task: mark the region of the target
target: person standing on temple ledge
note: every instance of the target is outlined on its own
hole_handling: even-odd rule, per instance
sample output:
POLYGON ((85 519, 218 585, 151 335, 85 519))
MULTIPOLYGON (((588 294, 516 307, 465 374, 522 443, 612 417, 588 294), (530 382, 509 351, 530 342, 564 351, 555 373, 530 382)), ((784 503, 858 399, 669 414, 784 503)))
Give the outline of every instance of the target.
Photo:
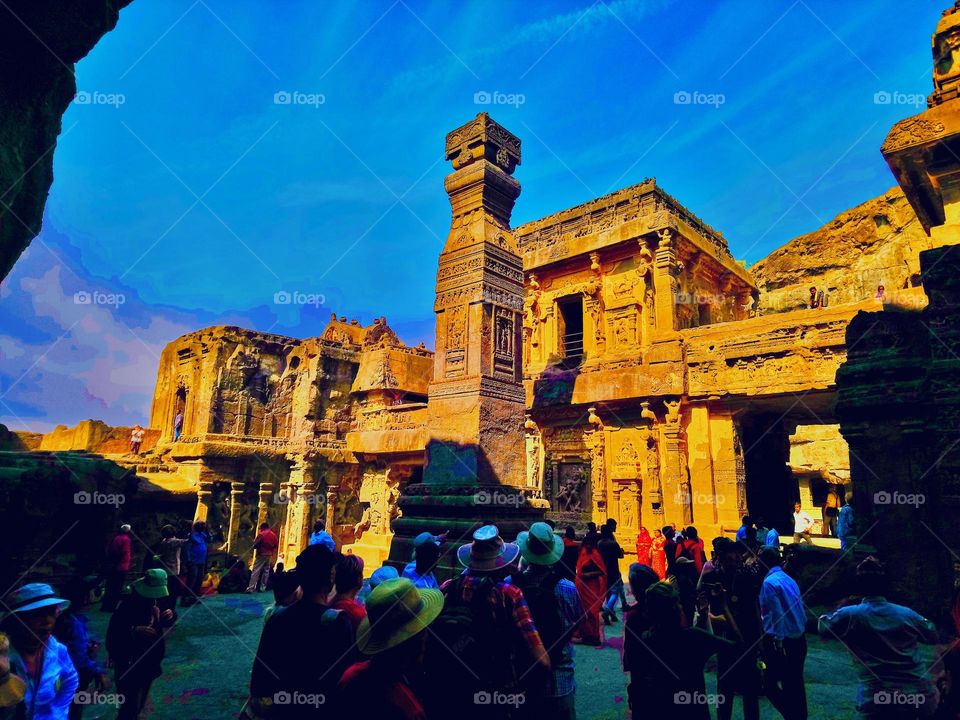
POLYGON ((810 531, 813 525, 813 520, 803 509, 799 501, 794 504, 794 543, 798 543, 812 544, 810 531))

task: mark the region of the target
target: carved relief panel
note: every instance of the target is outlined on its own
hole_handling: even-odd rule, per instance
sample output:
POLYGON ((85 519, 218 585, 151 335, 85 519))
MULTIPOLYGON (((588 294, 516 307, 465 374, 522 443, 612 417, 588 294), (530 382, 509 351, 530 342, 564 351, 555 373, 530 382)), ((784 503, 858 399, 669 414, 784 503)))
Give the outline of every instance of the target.
POLYGON ((446 378, 459 377, 465 373, 465 350, 467 326, 467 317, 466 306, 460 305, 448 308, 445 312, 446 318, 446 378))

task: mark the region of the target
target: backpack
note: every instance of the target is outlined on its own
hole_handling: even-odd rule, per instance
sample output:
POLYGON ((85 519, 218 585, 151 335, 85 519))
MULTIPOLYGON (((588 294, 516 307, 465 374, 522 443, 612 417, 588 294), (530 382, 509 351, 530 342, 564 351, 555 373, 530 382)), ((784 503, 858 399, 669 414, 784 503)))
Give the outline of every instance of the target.
POLYGON ((694 549, 696 545, 693 540, 685 539, 677 545, 678 549, 677 559, 683 557, 695 562, 694 549))
POLYGON ((515 575, 512 580, 513 584, 520 588, 528 605, 535 624, 544 646, 550 655, 551 663, 556 664, 565 646, 564 630, 560 604, 555 594, 556 586, 562 577, 552 569, 540 578, 533 578, 525 574, 515 575))
POLYGON ((488 599, 496 586, 495 580, 486 580, 477 588, 469 602, 462 600, 463 577, 453 580, 444 592, 446 597, 443 609, 430 626, 424 658, 423 673, 426 682, 420 694, 428 717, 472 718, 480 711, 490 712, 489 705, 476 705, 475 698, 479 695, 509 688, 513 685, 512 640, 507 634, 513 627, 513 621, 503 608, 488 599))

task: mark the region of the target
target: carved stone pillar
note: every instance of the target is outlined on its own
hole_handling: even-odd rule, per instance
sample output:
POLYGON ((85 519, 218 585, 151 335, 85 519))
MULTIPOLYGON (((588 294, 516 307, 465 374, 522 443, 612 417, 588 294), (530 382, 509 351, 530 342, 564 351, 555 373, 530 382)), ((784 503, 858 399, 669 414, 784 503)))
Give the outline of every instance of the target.
POLYGON ((608 497, 604 454, 605 442, 603 425, 595 413, 594 408, 589 409, 589 420, 593 429, 585 432, 585 441, 590 453, 591 463, 591 473, 592 517, 598 524, 604 522, 608 513, 608 497))
POLYGON ((693 524, 692 491, 686 459, 686 448, 680 413, 680 400, 666 401, 667 414, 662 428, 664 443, 663 476, 666 482, 667 488, 665 495, 665 510, 669 519, 677 518, 684 525, 693 524))
POLYGON ((287 507, 283 547, 285 560, 290 564, 307 544, 312 509, 316 502, 315 492, 316 488, 314 476, 315 462, 297 457, 290 469, 289 481, 280 486, 285 488, 287 507))
MULTIPOLYGON (((652 527, 661 529, 665 524, 664 497, 661 477, 659 443, 659 430, 657 426, 653 426, 644 433, 645 446, 644 444, 645 460, 641 456, 641 461, 646 463, 643 486, 644 504, 642 511, 642 516, 649 514, 652 518, 652 527)), ((644 402, 644 411, 653 413, 646 408, 648 403, 644 402)))
POLYGON ((588 357, 601 355, 606 350, 605 310, 603 298, 603 272, 601 267, 599 254, 595 252, 590 254, 591 267, 594 277, 587 283, 584 295, 586 313, 590 320, 589 334, 585 332, 584 343, 584 348, 588 357))
POLYGON ((228 551, 233 551, 237 543, 240 525, 240 520, 243 509, 244 482, 232 482, 230 496, 230 516, 226 541, 228 551))
POLYGON ((273 498, 273 483, 269 481, 259 483, 258 504, 257 528, 264 523, 268 522, 270 505, 273 498))
POLYGON ((638 283, 635 294, 640 304, 639 325, 637 336, 641 346, 645 348, 650 345, 655 327, 655 298, 653 270, 653 254, 646 239, 638 238, 639 252, 637 259, 637 273, 638 283))
POLYGON ((668 331, 677 329, 677 323, 675 303, 679 288, 678 272, 680 268, 673 231, 666 229, 659 232, 659 244, 656 251, 654 273, 655 299, 657 330, 668 331))
POLYGON ((526 413, 524 425, 525 435, 525 446, 527 462, 527 487, 542 492, 542 484, 543 452, 543 444, 539 428, 536 423, 531 417, 530 413, 526 413))
POLYGON ((326 503, 325 524, 328 532, 330 532, 334 525, 336 504, 338 497, 338 487, 334 486, 330 486, 327 490, 326 497, 326 503))
POLYGON ((206 522, 212 502, 213 487, 214 483, 211 481, 200 481, 198 485, 197 494, 197 504, 195 513, 194 522, 201 521, 206 522))

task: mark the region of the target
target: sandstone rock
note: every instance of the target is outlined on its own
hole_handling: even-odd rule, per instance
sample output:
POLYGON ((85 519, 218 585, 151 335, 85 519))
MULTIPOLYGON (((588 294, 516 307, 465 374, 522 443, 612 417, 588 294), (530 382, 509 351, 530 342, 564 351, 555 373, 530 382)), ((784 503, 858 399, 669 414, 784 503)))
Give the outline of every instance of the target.
POLYGON ((806 307, 810 286, 823 290, 830 305, 858 302, 874 297, 879 285, 884 285, 888 296, 901 289, 919 286, 919 252, 933 247, 901 189, 895 188, 842 213, 818 230, 795 238, 750 268, 760 290, 760 308, 763 313, 792 311, 806 307))
POLYGON ((5 277, 16 260, 39 232, 47 195, 53 179, 53 152, 61 127, 62 116, 77 92, 73 65, 86 55, 104 34, 116 26, 120 10, 133 0, 11 0, 0 9, 0 85, 0 198, 0 280, 5 277))

